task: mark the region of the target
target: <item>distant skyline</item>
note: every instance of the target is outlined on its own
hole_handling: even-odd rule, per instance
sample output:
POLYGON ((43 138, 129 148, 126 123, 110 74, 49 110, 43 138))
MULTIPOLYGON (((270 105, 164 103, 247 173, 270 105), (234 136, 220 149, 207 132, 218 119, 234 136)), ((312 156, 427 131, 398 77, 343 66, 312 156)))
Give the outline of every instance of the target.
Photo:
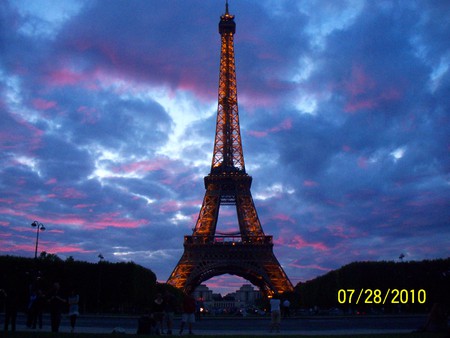
MULTIPOLYGON (((131 1, 57 0, 1 1, 0 7, 0 254, 34 257, 36 230, 29 225, 36 219, 47 227, 40 236, 39 251, 96 263, 100 253, 110 262, 133 261, 154 271, 160 282, 165 282, 183 253, 183 237, 192 233, 205 192, 202 178, 210 172, 215 128, 220 50, 219 19, 225 10, 225 1, 175 0, 131 1)), ((447 1, 353 1, 229 0, 229 10, 236 20, 235 50, 240 122, 246 170, 253 177, 252 192, 264 232, 274 237, 274 253, 294 285, 354 261, 377 260, 419 260, 449 257, 450 219, 450 46, 448 42, 450 5, 447 1)), ((249 282, 224 275, 205 282, 211 290, 225 294, 249 282)), ((217 231, 233 231, 238 229, 234 210, 222 206, 217 231)))

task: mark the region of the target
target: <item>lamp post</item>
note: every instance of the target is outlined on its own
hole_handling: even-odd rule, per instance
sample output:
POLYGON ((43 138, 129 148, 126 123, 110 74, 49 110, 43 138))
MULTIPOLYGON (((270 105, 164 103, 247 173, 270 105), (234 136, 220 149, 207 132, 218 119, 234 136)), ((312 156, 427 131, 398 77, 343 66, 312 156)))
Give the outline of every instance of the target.
POLYGON ((37 221, 34 221, 31 225, 32 227, 36 227, 37 229, 36 241, 35 248, 35 259, 37 259, 38 244, 39 238, 39 233, 40 231, 44 231, 46 229, 44 225, 41 223, 37 221))

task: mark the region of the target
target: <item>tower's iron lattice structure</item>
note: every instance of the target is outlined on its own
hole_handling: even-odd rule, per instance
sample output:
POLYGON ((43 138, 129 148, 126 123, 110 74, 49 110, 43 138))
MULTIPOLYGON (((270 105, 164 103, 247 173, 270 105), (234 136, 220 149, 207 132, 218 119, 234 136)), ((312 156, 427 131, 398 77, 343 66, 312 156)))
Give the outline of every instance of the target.
POLYGON ((250 190, 252 177, 246 174, 240 131, 237 94, 234 48, 234 37, 236 26, 233 15, 228 13, 228 3, 226 3, 226 13, 220 17, 219 32, 221 36, 221 49, 217 120, 211 171, 204 179, 206 191, 201 209, 192 236, 184 236, 184 253, 169 278, 168 283, 189 293, 203 282, 213 277, 227 273, 242 277, 258 287, 267 296, 293 290, 293 286, 273 253, 273 245, 272 236, 265 236, 259 220, 250 190), (236 205, 239 233, 231 235, 216 234, 216 229, 220 205, 236 205))

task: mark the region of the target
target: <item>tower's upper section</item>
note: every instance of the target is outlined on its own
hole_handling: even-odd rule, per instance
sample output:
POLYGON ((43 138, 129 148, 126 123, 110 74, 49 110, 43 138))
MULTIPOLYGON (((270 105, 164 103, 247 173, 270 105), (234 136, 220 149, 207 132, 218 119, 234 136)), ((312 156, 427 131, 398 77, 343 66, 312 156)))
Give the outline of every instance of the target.
POLYGON ((235 66, 234 39, 235 27, 234 16, 228 13, 228 1, 226 4, 226 12, 221 16, 219 24, 219 32, 221 36, 221 48, 220 67, 216 131, 213 156, 211 170, 211 174, 222 174, 234 172, 245 173, 245 167, 241 140, 238 109, 235 66))
POLYGON ((230 33, 235 34, 236 25, 234 21, 234 15, 230 15, 228 11, 228 2, 226 2, 226 12, 225 14, 221 16, 221 20, 219 24, 219 32, 222 36, 223 33, 230 33))

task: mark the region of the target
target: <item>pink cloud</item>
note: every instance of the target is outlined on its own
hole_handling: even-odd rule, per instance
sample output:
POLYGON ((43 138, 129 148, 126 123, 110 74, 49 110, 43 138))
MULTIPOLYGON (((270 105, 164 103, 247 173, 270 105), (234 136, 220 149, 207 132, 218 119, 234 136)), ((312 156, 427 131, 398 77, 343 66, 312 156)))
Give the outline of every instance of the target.
POLYGON ((34 108, 40 110, 47 110, 56 107, 57 103, 54 101, 49 101, 39 98, 35 99, 32 102, 34 108))
POLYGON ((44 183, 47 185, 52 185, 57 183, 57 179, 56 178, 52 178, 48 180, 44 183))
POLYGON ((315 264, 311 264, 305 265, 294 263, 290 263, 289 266, 301 269, 312 269, 317 270, 324 271, 328 272, 332 270, 333 269, 323 267, 319 265, 315 264))
POLYGON ((147 172, 159 170, 167 168, 169 160, 160 158, 159 159, 142 161, 135 162, 124 165, 121 166, 114 169, 115 172, 124 172, 128 173, 139 172, 147 172))
POLYGON ((53 191, 58 195, 56 196, 62 197, 68 199, 75 199, 82 198, 86 197, 86 194, 75 189, 76 188, 70 188, 56 187, 51 191, 53 191))
POLYGON ((344 111, 352 113, 362 109, 369 109, 377 107, 385 102, 398 100, 402 97, 400 90, 391 86, 385 87, 378 85, 374 79, 368 75, 361 65, 354 65, 351 72, 350 79, 344 82, 344 89, 348 95, 348 100, 344 108, 344 111))
POLYGON ((351 152, 352 150, 352 148, 351 147, 347 145, 343 145, 342 148, 343 151, 346 152, 351 152))
POLYGON ((179 202, 175 201, 176 200, 173 200, 162 203, 160 206, 160 210, 163 212, 174 212, 180 210, 180 207, 179 202))
POLYGON ((377 105, 375 101, 373 99, 361 100, 357 100, 353 99, 345 105, 344 110, 345 112, 349 112, 351 113, 364 109, 369 109, 373 108, 377 105))
POLYGON ((24 178, 23 177, 19 177, 18 179, 17 177, 16 184, 19 186, 26 186, 27 184, 27 180, 24 178))
POLYGON ((4 252, 6 254, 10 254, 16 252, 27 252, 34 253, 35 247, 33 243, 27 244, 28 243, 22 244, 20 244, 14 243, 8 240, 1 240, 0 238, 0 252, 4 252))
POLYGON ((49 74, 48 79, 48 80, 52 85, 61 86, 74 85, 82 81, 83 81, 84 77, 83 74, 80 74, 75 72, 70 69, 66 68, 61 68, 63 69, 58 69, 49 74))
MULTIPOLYGON (((97 252, 94 250, 85 250, 80 247, 76 245, 66 245, 51 244, 49 247, 48 252, 50 252, 56 254, 78 253, 88 253, 97 252)), ((46 250, 41 250, 44 251, 48 251, 46 250)))
POLYGON ((343 208, 345 206, 344 203, 329 199, 326 199, 324 202, 328 205, 334 206, 336 207, 343 208))
POLYGON ((383 100, 389 101, 393 100, 397 100, 401 98, 402 94, 401 93, 398 89, 394 88, 390 87, 392 88, 388 88, 380 94, 379 98, 383 100))
POLYGON ((301 249, 309 247, 313 248, 315 250, 324 251, 328 250, 328 248, 324 243, 318 242, 308 242, 305 240, 299 235, 294 235, 286 233, 283 237, 281 237, 277 240, 273 241, 277 244, 285 245, 289 247, 293 247, 297 249, 301 249))
POLYGON ((99 48, 103 55, 105 55, 108 60, 115 66, 120 66, 118 65, 122 64, 119 59, 117 51, 118 50, 118 46, 106 41, 103 41, 96 46, 99 48))
POLYGON ((271 218, 275 220, 278 220, 292 223, 293 225, 295 222, 296 221, 289 216, 284 214, 277 214, 271 217, 271 218))
POLYGON ((292 122, 291 118, 286 118, 288 119, 283 120, 278 126, 273 128, 273 132, 274 131, 288 130, 292 128, 292 122))
POLYGON ((10 198, 0 198, 0 203, 5 204, 13 204, 14 202, 14 200, 10 198))
MULTIPOLYGON (((165 179, 161 180, 161 183, 169 185, 171 185, 176 189, 185 185, 194 186, 194 182, 198 181, 196 176, 192 174, 188 175, 178 175, 183 177, 181 179, 177 178, 177 174, 181 173, 182 171, 178 169, 174 166, 171 166, 171 168, 170 172, 171 176, 167 176, 165 179)), ((169 166, 165 167, 168 168, 169 166)))
POLYGON ((41 195, 37 195, 35 196, 31 196, 27 198, 28 201, 33 203, 36 204, 40 202, 42 202, 46 200, 46 197, 45 197, 41 195))
POLYGON ((244 284, 249 284, 249 282, 241 277, 234 275, 220 275, 212 278, 208 280, 205 284, 211 289, 222 294, 223 297, 228 293, 234 292, 240 288, 244 284))
POLYGON ((366 169, 368 166, 368 159, 365 157, 362 156, 357 159, 357 164, 359 168, 366 169))
POLYGON ((343 224, 333 224, 326 227, 328 231, 330 231, 333 236, 341 238, 348 239, 356 238, 362 234, 358 234, 357 228, 343 224))
POLYGON ((311 247, 315 249, 316 250, 324 251, 328 250, 327 246, 324 244, 320 242, 308 242, 303 239, 300 235, 295 235, 291 242, 291 246, 294 246, 295 248, 300 249, 304 247, 311 247))
MULTIPOLYGON (((39 240, 39 246, 38 253, 45 251, 54 254, 77 253, 90 253, 94 251, 85 250, 80 247, 76 245, 71 245, 61 244, 50 242, 43 240, 39 240)), ((6 240, 0 240, 0 252, 3 252, 7 254, 16 253, 20 253, 22 254, 28 252, 30 253, 30 257, 34 254, 35 246, 33 242, 27 243, 23 243, 19 244, 6 240)))
POLYGON ((246 107, 246 109, 254 112, 257 107, 263 107, 267 108, 276 106, 280 102, 280 98, 284 98, 286 94, 298 90, 298 84, 285 82, 284 81, 256 78, 257 84, 249 82, 240 82, 240 91, 241 95, 239 97, 240 102, 246 107))
POLYGON ((366 74, 362 66, 358 65, 353 65, 350 77, 350 80, 344 83, 345 88, 349 93, 353 97, 363 94, 372 89, 375 88, 376 84, 375 81, 366 74))
POLYGON ((314 181, 310 180, 304 180, 303 185, 306 187, 313 187, 318 185, 318 183, 314 181))
POLYGON ((13 238, 16 240, 20 242, 22 241, 26 242, 26 243, 34 246, 34 239, 36 235, 36 231, 35 229, 31 227, 31 222, 27 225, 25 220, 25 224, 17 226, 11 226, 11 230, 15 233, 9 233, 9 234, 2 237, 6 237, 13 238))
POLYGON ((431 191, 423 191, 415 196, 415 198, 407 203, 406 204, 406 205, 414 207, 424 207, 430 205, 447 205, 445 201, 446 200, 443 200, 439 201, 431 191))
POLYGON ((14 209, 4 207, 0 208, 0 215, 18 216, 22 216, 26 214, 24 212, 20 210, 20 208, 15 205, 14 209))
POLYGON ((0 133, 0 149, 7 150, 17 148, 18 143, 22 142, 24 138, 20 135, 14 132, 6 131, 4 131, 0 133))
POLYGON ((59 234, 63 234, 66 232, 63 229, 59 228, 49 228, 51 229, 46 229, 46 232, 50 233, 59 234))
POLYGON ((78 204, 74 206, 74 208, 79 209, 91 208, 96 206, 96 204, 78 204))
MULTIPOLYGON (((50 224, 59 226, 63 226, 70 225, 79 226, 84 225, 87 221, 80 217, 75 215, 68 215, 61 217, 57 218, 45 217, 36 218, 34 219, 39 219, 40 222, 46 224, 50 224)), ((51 229, 49 226, 49 230, 51 229)))
MULTIPOLYGON (((9 130, 0 132, 0 149, 6 149, 6 150, 18 148, 23 150, 25 154, 30 154, 36 149, 41 148, 41 138, 44 133, 43 131, 37 128, 32 124, 16 115, 11 115, 14 120, 15 120, 16 126, 13 130, 9 130)), ((11 161, 16 165, 22 165, 16 161, 11 161)))
POLYGON ((137 228, 144 225, 150 222, 147 220, 141 219, 137 220, 125 218, 120 218, 117 212, 116 213, 101 215, 100 219, 90 221, 86 223, 88 229, 103 229, 112 227, 117 228, 137 228))
POLYGON ((257 138, 260 138, 265 137, 269 134, 268 133, 267 131, 253 131, 251 130, 247 133, 257 138))
POLYGON ((277 125, 264 131, 249 131, 248 133, 253 136, 257 138, 261 138, 266 136, 271 133, 274 133, 286 130, 290 130, 292 127, 292 121, 289 117, 277 125))
MULTIPOLYGON (((74 214, 69 214, 61 216, 57 215, 56 217, 52 216, 36 215, 21 212, 18 214, 31 221, 37 220, 45 225, 49 231, 61 229, 61 227, 68 226, 84 227, 90 230, 103 229, 111 227, 124 228, 136 228, 149 223, 148 220, 140 219, 136 220, 127 218, 122 218, 118 212, 97 215, 97 218, 93 219, 84 218, 74 214)), ((3 212, 0 208, 0 214, 3 212)))
POLYGON ((235 209, 231 207, 222 207, 220 210, 220 215, 226 217, 235 217, 236 215, 236 209, 235 209))
POLYGON ((80 106, 77 110, 79 113, 83 114, 83 116, 82 123, 91 124, 95 124, 99 119, 99 115, 98 111, 94 108, 92 108, 84 106, 80 106))

